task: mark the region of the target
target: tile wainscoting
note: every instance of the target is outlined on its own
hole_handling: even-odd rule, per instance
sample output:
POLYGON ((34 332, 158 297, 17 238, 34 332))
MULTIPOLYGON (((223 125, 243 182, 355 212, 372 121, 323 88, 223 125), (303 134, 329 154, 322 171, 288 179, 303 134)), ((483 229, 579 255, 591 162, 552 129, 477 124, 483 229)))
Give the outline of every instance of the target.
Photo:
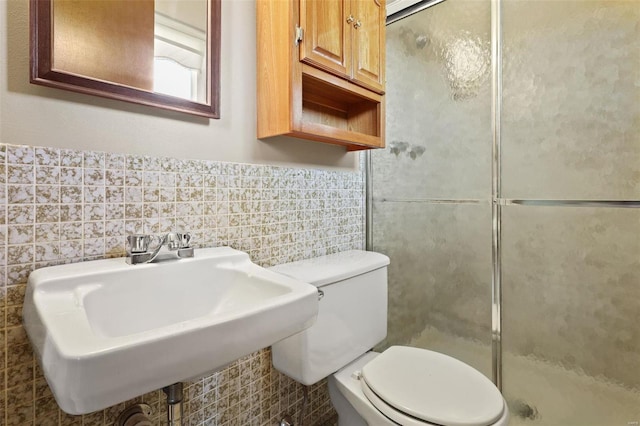
MULTIPOLYGON (((191 232, 196 247, 229 246, 249 253, 253 261, 265 267, 290 261, 364 247, 364 180, 361 172, 329 171, 130 155, 0 144, 0 423, 7 425, 112 425, 127 403, 83 416, 70 416, 59 410, 33 355, 22 324, 22 306, 28 275, 33 269, 57 264, 123 256, 125 252, 125 235, 133 233, 191 232)), ((185 389, 184 415, 188 425, 274 425, 287 413, 297 420, 304 396, 303 387, 273 369, 268 348, 242 358, 221 371, 188 383, 185 389)), ((334 424, 335 413, 330 403, 325 381, 309 388, 304 426, 334 424)), ((154 391, 129 402, 147 402, 153 407, 155 424, 165 424, 165 398, 161 391, 154 391)))

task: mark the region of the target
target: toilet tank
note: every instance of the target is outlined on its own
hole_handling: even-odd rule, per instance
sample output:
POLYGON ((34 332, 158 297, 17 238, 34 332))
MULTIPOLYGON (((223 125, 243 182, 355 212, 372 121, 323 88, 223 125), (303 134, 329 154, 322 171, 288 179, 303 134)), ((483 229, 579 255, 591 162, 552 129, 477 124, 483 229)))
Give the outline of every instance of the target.
POLYGON ((270 270, 316 285, 320 291, 319 311, 316 322, 309 328, 272 345, 272 358, 274 367, 302 384, 308 385, 318 382, 365 353, 385 338, 387 331, 387 268, 390 258, 379 253, 353 250, 276 266, 270 270))

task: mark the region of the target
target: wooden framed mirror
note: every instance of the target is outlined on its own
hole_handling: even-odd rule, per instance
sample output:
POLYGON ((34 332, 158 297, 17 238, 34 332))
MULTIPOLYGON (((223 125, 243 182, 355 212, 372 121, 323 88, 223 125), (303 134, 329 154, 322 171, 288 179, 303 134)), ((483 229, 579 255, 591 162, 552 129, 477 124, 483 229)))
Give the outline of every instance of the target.
POLYGON ((212 118, 219 118, 220 80, 220 0, 30 0, 30 73, 31 83, 136 103, 212 118))

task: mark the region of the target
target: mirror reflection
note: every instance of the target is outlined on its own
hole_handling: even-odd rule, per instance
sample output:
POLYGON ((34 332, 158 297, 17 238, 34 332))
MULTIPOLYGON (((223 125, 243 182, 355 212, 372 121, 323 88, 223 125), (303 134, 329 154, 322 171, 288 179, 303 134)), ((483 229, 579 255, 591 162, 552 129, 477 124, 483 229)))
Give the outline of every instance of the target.
POLYGON ((154 30, 154 91, 198 102, 206 102, 207 50, 207 2, 203 0, 156 0, 154 14, 155 19, 154 30))
POLYGON ((53 0, 52 5, 53 50, 52 63, 54 70, 152 92, 161 93, 200 103, 207 103, 207 26, 208 0, 53 0))

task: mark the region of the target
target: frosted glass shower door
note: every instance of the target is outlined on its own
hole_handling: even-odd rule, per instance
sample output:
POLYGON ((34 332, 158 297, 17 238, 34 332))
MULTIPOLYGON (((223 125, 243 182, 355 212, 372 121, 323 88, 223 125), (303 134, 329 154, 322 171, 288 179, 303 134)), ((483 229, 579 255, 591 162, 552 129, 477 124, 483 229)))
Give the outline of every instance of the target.
POLYGON ((503 33, 502 196, 506 198, 601 200, 640 200, 639 164, 640 157, 640 1, 567 1, 503 0, 503 33))
POLYGON ((372 152, 373 206, 373 249, 391 257, 389 272, 389 324, 387 340, 383 346, 395 344, 411 345, 443 352, 467 362, 491 377, 491 45, 491 6, 489 0, 475 1, 449 0, 387 26, 387 149, 372 152))
POLYGON ((503 391, 510 405, 514 425, 612 426, 632 424, 640 419, 640 329, 637 322, 640 306, 640 208, 533 206, 507 206, 503 213, 503 391))
POLYGON ((502 211, 503 392, 511 407, 513 425, 584 426, 633 425, 640 421, 640 191, 640 39, 640 3, 636 1, 537 1, 503 0, 501 5, 503 22, 502 198, 509 200, 524 200, 524 205, 505 204, 502 211))

